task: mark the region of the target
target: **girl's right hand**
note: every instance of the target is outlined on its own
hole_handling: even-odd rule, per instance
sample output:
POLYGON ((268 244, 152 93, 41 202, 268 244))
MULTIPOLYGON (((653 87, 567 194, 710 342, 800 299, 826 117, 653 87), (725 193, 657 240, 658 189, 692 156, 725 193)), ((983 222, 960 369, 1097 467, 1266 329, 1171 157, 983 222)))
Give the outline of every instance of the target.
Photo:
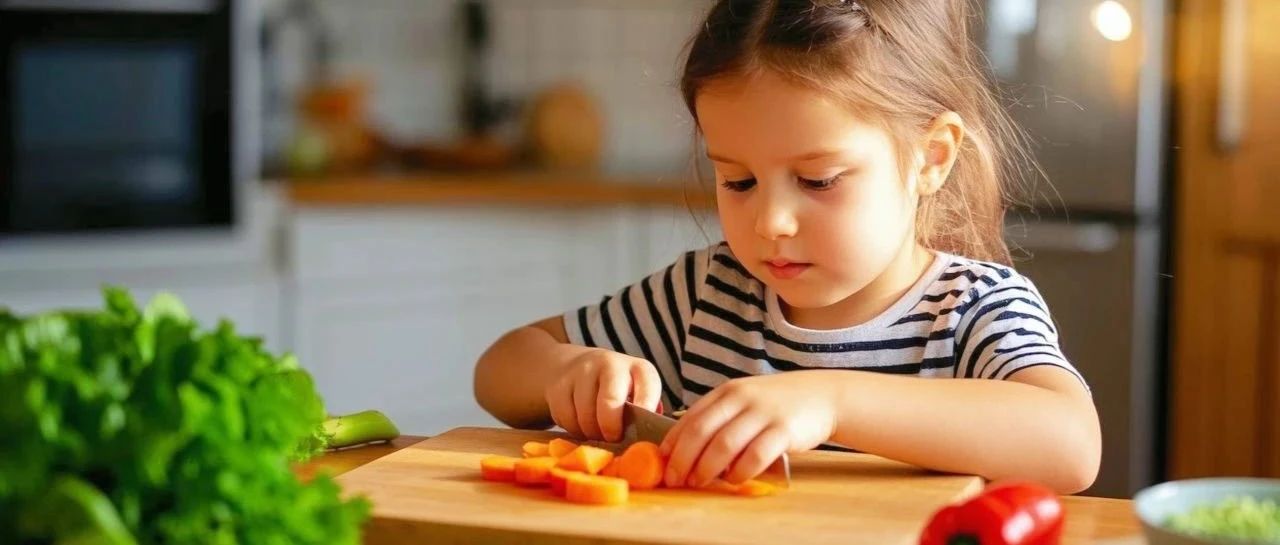
POLYGON ((661 380, 655 366, 646 360, 603 349, 591 349, 571 359, 562 375, 546 388, 545 397, 553 420, 570 434, 588 439, 616 442, 622 439, 622 406, 628 400, 648 410, 656 410, 660 400, 661 380))

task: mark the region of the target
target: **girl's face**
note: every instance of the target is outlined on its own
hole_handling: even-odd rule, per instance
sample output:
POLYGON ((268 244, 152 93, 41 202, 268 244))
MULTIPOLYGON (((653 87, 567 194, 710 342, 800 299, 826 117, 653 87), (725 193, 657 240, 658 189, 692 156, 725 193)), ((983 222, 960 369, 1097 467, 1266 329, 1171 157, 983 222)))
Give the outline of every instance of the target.
MULTIPOLYGON (((725 79, 709 85, 696 97, 696 109, 709 156, 716 167, 718 214, 729 246, 749 272, 772 288, 789 308, 789 318, 805 327, 794 315, 828 307, 876 305, 889 297, 895 298, 918 278, 928 264, 928 255, 914 241, 919 175, 902 176, 891 137, 881 127, 821 94, 792 84, 765 71, 750 77, 725 79)), ((894 302, 890 300, 868 316, 861 310, 844 308, 844 321, 868 319, 894 302)), ((809 323, 837 327, 854 323, 831 323, 811 313, 809 323)))

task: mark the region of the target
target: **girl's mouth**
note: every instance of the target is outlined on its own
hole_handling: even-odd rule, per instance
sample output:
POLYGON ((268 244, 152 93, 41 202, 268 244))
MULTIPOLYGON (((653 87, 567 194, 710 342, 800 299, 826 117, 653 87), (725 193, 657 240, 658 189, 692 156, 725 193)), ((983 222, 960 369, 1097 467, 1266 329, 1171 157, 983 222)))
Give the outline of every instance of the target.
POLYGON ((795 278, 810 268, 813 265, 809 263, 796 263, 781 259, 773 259, 765 261, 765 264, 771 274, 776 278, 783 280, 787 280, 795 278))

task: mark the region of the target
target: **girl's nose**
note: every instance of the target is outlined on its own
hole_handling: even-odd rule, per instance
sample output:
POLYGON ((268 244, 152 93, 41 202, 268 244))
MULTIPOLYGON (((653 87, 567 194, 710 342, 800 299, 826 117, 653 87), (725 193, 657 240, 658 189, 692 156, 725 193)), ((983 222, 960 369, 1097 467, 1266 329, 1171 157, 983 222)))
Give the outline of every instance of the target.
POLYGON ((763 192, 759 196, 761 200, 761 204, 756 220, 756 231, 758 235, 767 240, 794 237, 798 229, 798 224, 794 205, 787 196, 763 192))

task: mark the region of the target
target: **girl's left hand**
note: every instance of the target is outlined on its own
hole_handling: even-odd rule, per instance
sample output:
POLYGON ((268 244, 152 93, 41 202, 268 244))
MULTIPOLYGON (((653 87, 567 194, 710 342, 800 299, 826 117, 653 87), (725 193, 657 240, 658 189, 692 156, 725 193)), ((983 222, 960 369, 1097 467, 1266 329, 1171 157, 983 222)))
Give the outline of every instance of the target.
POLYGON ((669 457, 665 481, 668 487, 703 487, 722 475, 730 483, 739 483, 759 475, 783 453, 806 451, 828 441, 836 429, 836 404, 835 393, 821 371, 797 371, 771 375, 763 375, 733 380, 718 387, 694 404, 664 438, 660 450, 669 457))

